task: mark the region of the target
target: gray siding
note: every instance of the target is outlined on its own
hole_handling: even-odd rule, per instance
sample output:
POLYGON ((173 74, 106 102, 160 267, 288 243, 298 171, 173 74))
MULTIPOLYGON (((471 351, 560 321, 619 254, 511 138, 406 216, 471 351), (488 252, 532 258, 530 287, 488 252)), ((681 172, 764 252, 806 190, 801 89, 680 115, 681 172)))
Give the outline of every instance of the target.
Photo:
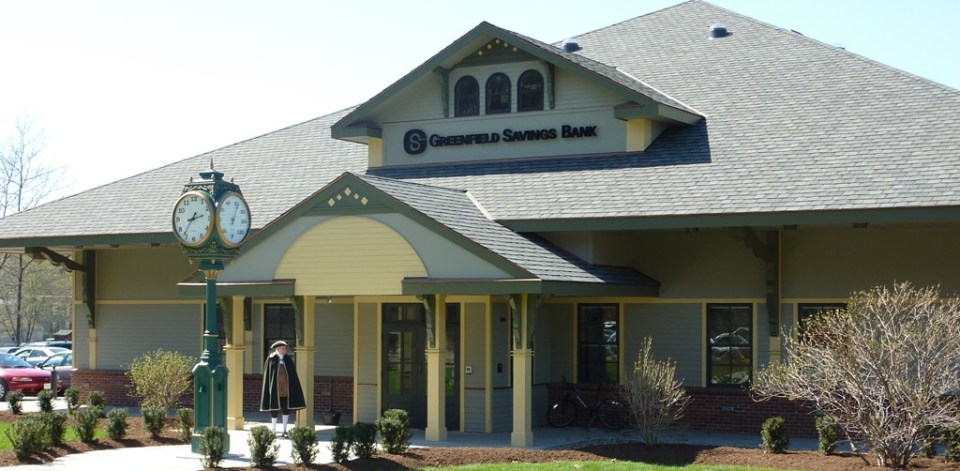
POLYGON ((89 311, 85 304, 75 304, 75 315, 73 321, 73 348, 74 356, 73 361, 74 368, 81 369, 87 369, 90 367, 89 360, 89 324, 87 320, 87 315, 89 311))
POLYGON ((532 392, 532 420, 533 426, 543 426, 547 425, 546 418, 549 405, 548 402, 548 389, 546 385, 534 385, 532 392))
POLYGON ((315 340, 316 350, 315 375, 326 376, 353 376, 354 347, 353 342, 353 304, 330 304, 322 302, 316 304, 316 325, 315 340))
POLYGON ((465 334, 462 338, 463 348, 463 367, 470 366, 473 374, 463 374, 464 400, 464 431, 471 432, 486 432, 486 405, 484 384, 487 368, 487 360, 485 356, 486 336, 485 313, 485 303, 465 303, 461 320, 465 334))
POLYGON ((573 352, 571 351, 573 343, 573 317, 574 307, 573 303, 555 304, 543 304, 537 317, 536 338, 534 362, 534 384, 542 384, 560 381, 561 376, 565 376, 569 380, 573 381, 573 352))
POLYGON ((176 304, 172 305, 97 305, 97 369, 126 369, 131 360, 146 353, 160 349, 179 352, 198 360, 202 349, 201 336, 201 309, 199 304, 176 304))
POLYGON ((492 359, 492 386, 495 388, 508 387, 511 383, 510 372, 510 317, 507 303, 494 303, 492 306, 492 359))
POLYGON ((686 386, 700 386, 702 379, 701 373, 703 361, 701 349, 703 338, 701 319, 702 315, 702 304, 626 304, 624 308, 624 325, 621 330, 623 337, 621 341, 624 369, 629 371, 639 352, 639 344, 645 336, 651 336, 653 340, 653 355, 660 360, 672 359, 677 365, 676 375, 686 386))
POLYGON ((757 372, 768 364, 769 360, 770 339, 769 318, 765 302, 757 305, 756 311, 754 313, 754 317, 756 321, 757 330, 756 335, 756 346, 755 344, 757 364, 754 367, 754 377, 757 372))
POLYGON ((359 335, 358 361, 358 370, 356 374, 358 387, 356 391, 357 399, 356 421, 373 422, 380 416, 377 409, 378 385, 377 357, 379 350, 377 318, 378 305, 374 303, 359 303, 358 308, 359 313, 358 324, 359 335))
POLYGON ((512 431, 513 425, 513 390, 510 388, 502 388, 493 390, 492 419, 492 432, 495 433, 512 431))

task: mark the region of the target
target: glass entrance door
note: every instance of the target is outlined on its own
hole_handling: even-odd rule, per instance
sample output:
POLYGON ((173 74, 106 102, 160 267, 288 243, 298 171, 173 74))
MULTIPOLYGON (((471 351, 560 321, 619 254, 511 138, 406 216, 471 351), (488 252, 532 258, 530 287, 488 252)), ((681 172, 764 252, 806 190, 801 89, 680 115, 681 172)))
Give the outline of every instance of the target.
POLYGON ((383 304, 383 353, 382 366, 383 410, 403 409, 408 412, 411 428, 424 428, 426 424, 425 361, 425 342, 424 307, 419 304, 383 304))

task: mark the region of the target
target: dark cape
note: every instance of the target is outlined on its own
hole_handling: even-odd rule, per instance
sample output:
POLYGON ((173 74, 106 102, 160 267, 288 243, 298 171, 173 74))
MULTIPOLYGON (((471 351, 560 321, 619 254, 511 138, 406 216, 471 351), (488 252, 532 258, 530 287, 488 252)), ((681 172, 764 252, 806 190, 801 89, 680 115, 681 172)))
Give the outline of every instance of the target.
MULTIPOLYGON (((263 381, 260 408, 261 411, 269 411, 280 410, 278 391, 277 372, 280 366, 278 353, 274 352, 266 358, 263 369, 263 381)), ((288 384, 288 410, 297 410, 305 408, 305 401, 302 388, 292 356, 288 354, 284 356, 284 366, 287 370, 288 384)))

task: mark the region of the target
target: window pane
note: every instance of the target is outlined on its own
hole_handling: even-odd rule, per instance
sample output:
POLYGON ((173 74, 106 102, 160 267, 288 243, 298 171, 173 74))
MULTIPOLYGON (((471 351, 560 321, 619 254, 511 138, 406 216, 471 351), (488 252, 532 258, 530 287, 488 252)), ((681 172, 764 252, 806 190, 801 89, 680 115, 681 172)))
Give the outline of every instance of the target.
POLYGON ((495 73, 487 80, 486 87, 486 114, 505 113, 511 112, 511 85, 510 80, 504 73, 495 73))
POLYGON ((454 88, 454 100, 455 116, 471 116, 479 114, 479 86, 477 80, 471 76, 466 76, 459 79, 454 88))
POLYGON ((543 109, 543 99, 544 95, 543 78, 539 72, 532 70, 528 70, 521 75, 518 81, 518 111, 531 111, 543 109))
POLYGON ((580 305, 578 320, 579 356, 578 367, 578 380, 584 382, 616 382, 619 378, 619 346, 618 342, 619 332, 619 305, 580 305))
POLYGON ((749 382, 752 371, 752 331, 753 313, 751 305, 709 305, 707 316, 707 341, 710 346, 708 354, 710 385, 739 385, 749 382))

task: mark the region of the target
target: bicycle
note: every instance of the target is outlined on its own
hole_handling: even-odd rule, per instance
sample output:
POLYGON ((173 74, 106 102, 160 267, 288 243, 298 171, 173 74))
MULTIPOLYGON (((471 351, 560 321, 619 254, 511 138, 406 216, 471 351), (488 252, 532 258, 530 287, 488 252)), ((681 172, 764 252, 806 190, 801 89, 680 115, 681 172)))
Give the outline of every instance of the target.
POLYGON ((612 399, 596 400, 592 406, 588 406, 577 389, 576 385, 570 386, 562 375, 562 383, 569 386, 565 396, 550 406, 547 416, 547 421, 551 426, 559 428, 566 427, 576 420, 581 409, 587 410, 591 414, 590 421, 587 426, 588 430, 597 419, 606 428, 616 430, 623 428, 628 423, 628 409, 619 401, 612 399))

